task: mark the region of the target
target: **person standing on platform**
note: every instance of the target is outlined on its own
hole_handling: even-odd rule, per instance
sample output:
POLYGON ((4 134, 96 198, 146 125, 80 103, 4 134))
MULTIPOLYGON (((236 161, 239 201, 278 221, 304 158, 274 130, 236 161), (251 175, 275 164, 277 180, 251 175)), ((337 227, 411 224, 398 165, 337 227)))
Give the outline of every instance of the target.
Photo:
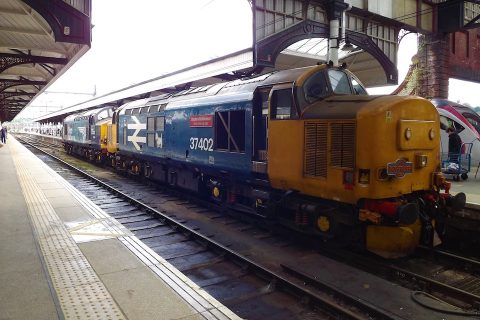
POLYGON ((6 142, 6 132, 4 127, 1 127, 0 133, 1 139, 1 141, 4 145, 6 142))
POLYGON ((458 164, 461 152, 461 148, 462 142, 460 137, 453 127, 449 127, 446 131, 449 136, 449 147, 448 151, 449 155, 449 160, 450 162, 454 162, 458 164))

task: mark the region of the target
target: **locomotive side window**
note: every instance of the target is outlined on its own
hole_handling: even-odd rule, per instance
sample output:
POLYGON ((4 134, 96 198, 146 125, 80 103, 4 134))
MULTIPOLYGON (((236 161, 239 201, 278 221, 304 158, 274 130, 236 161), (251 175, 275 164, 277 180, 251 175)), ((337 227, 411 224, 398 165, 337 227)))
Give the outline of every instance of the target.
POLYGON ((215 149, 220 150, 224 150, 230 152, 245 152, 245 110, 239 110, 237 111, 233 111, 215 112, 215 149))
POLYGON ((153 117, 147 117, 147 146, 150 147, 155 147, 155 118, 153 117))
POLYGON ((154 118, 156 119, 156 130, 159 131, 164 131, 165 119, 165 117, 163 116, 159 117, 154 118))
POLYGON ((351 88, 349 79, 346 73, 342 71, 333 69, 329 69, 331 70, 328 70, 329 79, 331 84, 331 86, 335 94, 345 94, 349 95, 352 94, 351 88))
POLYGON ((271 103, 271 119, 282 120, 290 119, 296 117, 296 111, 293 105, 292 92, 292 88, 282 89, 276 90, 272 92, 271 103))

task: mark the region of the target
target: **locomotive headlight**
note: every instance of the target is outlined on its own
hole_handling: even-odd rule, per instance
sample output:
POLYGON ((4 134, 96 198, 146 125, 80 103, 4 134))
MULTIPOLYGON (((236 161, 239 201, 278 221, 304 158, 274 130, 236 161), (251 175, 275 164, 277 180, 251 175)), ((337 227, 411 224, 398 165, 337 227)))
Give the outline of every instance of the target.
POLYGON ((412 136, 412 132, 411 128, 406 128, 405 133, 404 131, 404 135, 406 140, 410 140, 412 136))
POLYGON ((435 132, 433 128, 431 130, 430 128, 429 135, 430 140, 433 140, 435 137, 435 132))
POLYGON ((428 159, 427 155, 421 154, 416 154, 415 157, 415 163, 417 168, 419 168, 426 167, 428 163, 428 159))

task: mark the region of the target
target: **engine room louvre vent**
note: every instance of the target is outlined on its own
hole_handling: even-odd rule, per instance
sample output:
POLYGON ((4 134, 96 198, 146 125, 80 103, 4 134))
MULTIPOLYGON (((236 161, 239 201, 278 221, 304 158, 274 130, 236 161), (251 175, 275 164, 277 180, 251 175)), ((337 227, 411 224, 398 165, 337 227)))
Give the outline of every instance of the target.
POLYGON ((327 132, 328 124, 320 122, 305 122, 305 155, 304 174, 309 176, 326 177, 327 175, 327 132))
POLYGON ((354 169, 355 151, 355 123, 331 123, 330 126, 331 146, 330 149, 330 165, 333 166, 354 169))

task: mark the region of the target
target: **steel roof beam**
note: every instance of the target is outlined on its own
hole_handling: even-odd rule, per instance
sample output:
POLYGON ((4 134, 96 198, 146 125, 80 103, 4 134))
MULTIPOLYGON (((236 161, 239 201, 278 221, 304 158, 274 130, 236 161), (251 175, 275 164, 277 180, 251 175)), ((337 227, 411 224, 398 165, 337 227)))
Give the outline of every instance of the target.
POLYGON ((466 24, 465 24, 464 28, 475 28, 479 25, 480 19, 480 14, 478 15, 471 20, 466 24))
POLYGON ((17 97, 24 96, 34 97, 36 94, 37 93, 20 92, 16 91, 17 92, 6 92, 0 93, 0 101, 9 99, 13 97, 17 97))
POLYGON ((38 88, 34 86, 43 86, 47 84, 47 81, 39 81, 24 79, 0 79, 0 93, 5 91, 7 89, 16 86, 27 85, 31 85, 38 89, 38 88))
POLYGON ((0 53, 0 74, 7 69, 17 65, 34 63, 41 64, 56 64, 65 65, 68 63, 68 59, 64 58, 58 58, 42 56, 36 56, 28 54, 16 54, 0 53))

